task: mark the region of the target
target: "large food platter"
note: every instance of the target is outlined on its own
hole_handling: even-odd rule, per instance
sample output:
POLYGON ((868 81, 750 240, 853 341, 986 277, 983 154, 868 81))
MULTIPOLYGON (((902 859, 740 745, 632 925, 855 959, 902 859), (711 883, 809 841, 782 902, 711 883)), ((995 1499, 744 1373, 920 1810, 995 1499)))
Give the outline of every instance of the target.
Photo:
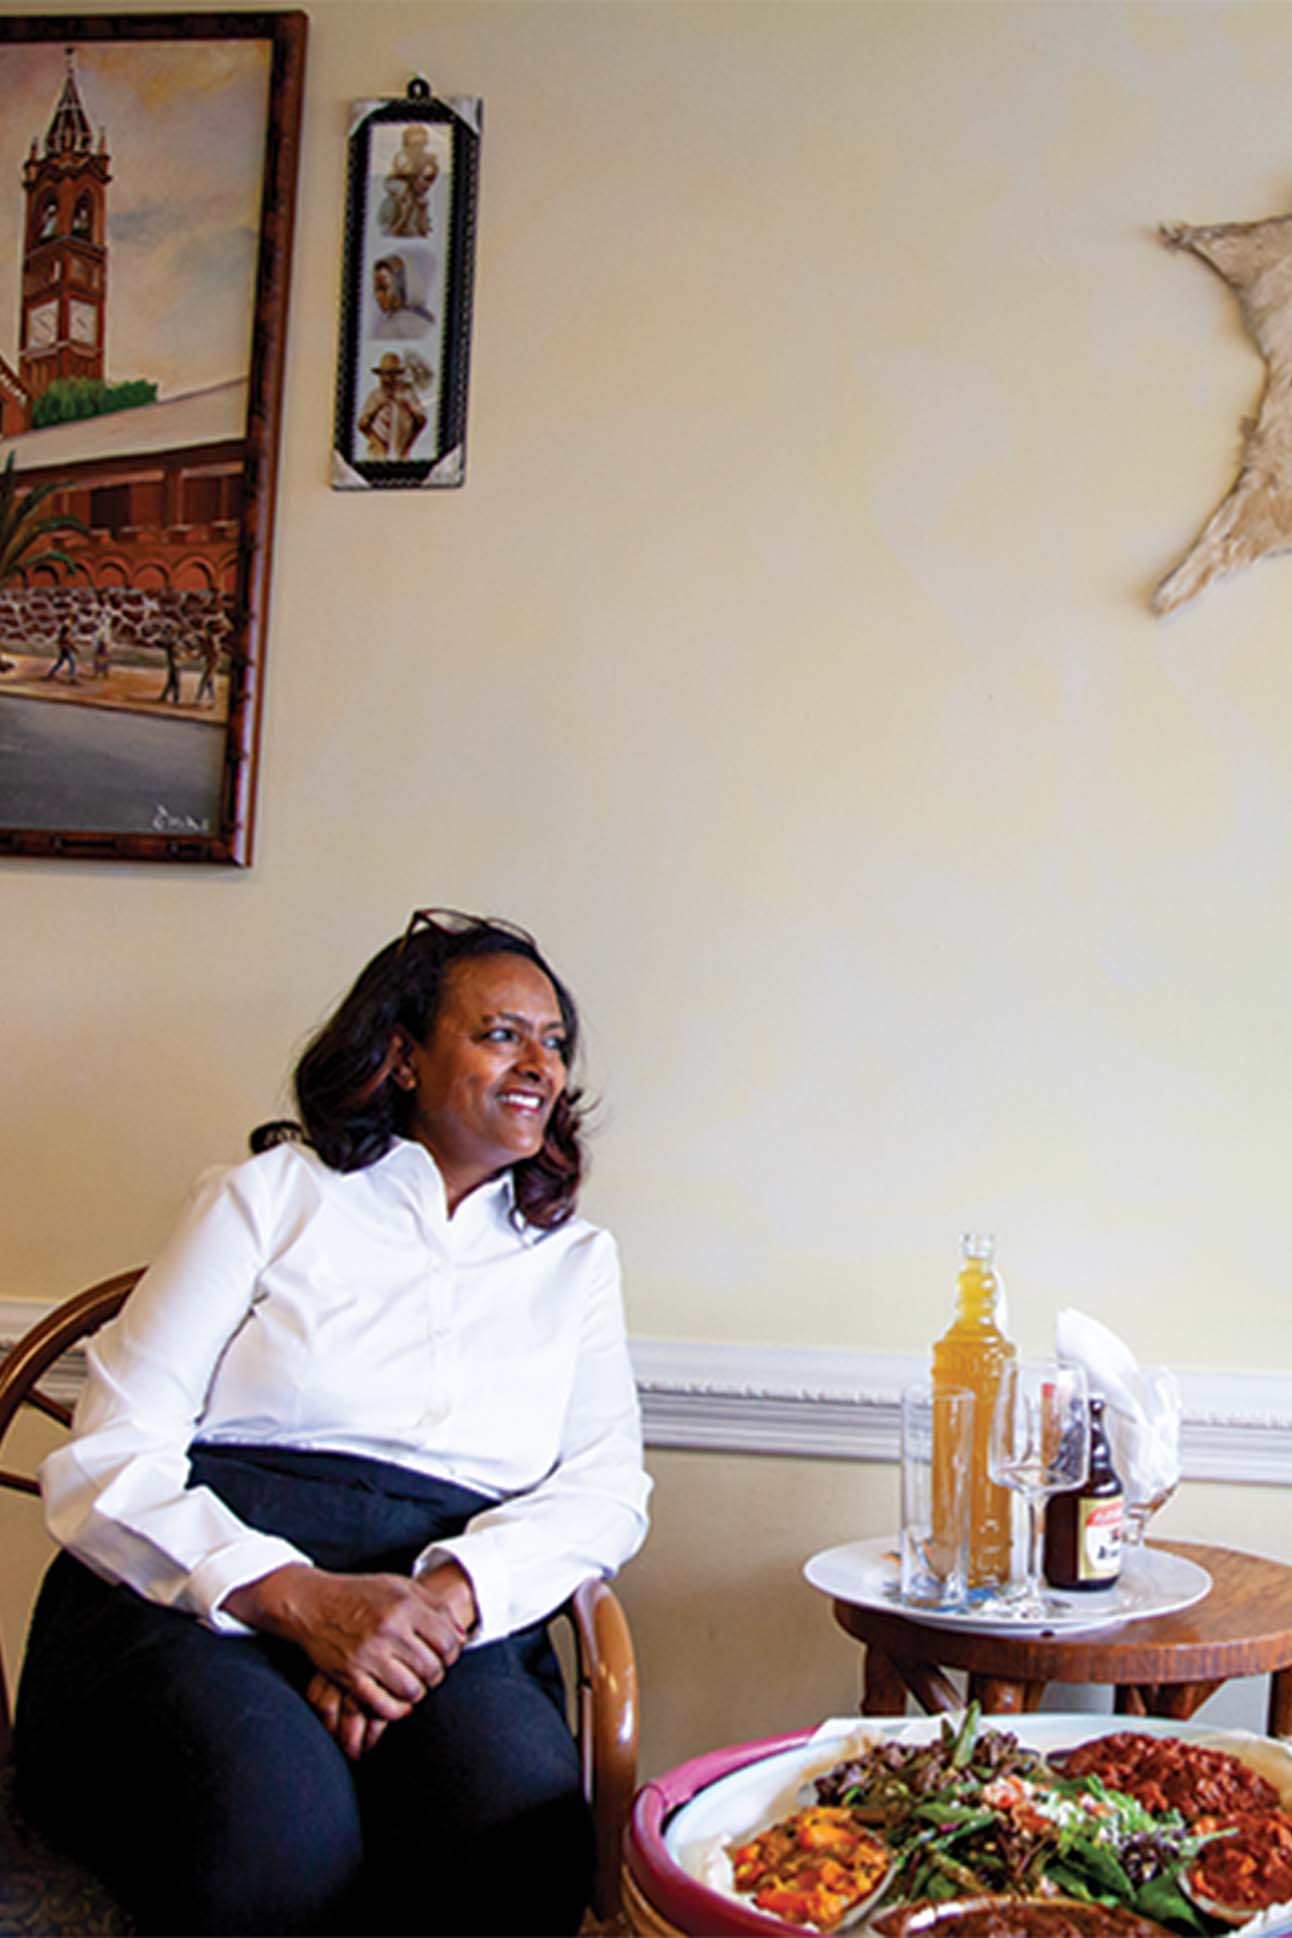
POLYGON ((1120 1580, 1109 1590, 1094 1594, 1051 1591, 1060 1611, 1039 1622, 1006 1617, 986 1606, 944 1611, 911 1608, 900 1601, 895 1543, 890 1536, 842 1544, 811 1557, 803 1571, 810 1584, 825 1594, 860 1607, 898 1611, 928 1627, 989 1635, 1068 1635, 1176 1612, 1192 1605, 1209 1593, 1213 1581, 1205 1569, 1187 1558, 1153 1546, 1125 1550, 1120 1580))
MULTIPOLYGON (((628 1845, 629 1870, 639 1890, 680 1932, 773 1936, 802 1929, 761 1913, 735 1891, 725 1853, 731 1842, 745 1839, 781 1819, 805 1800, 814 1778, 852 1754, 865 1740, 921 1744, 935 1740, 942 1726, 939 1718, 887 1719, 837 1718, 814 1732, 701 1758, 644 1788, 635 1807, 628 1845)), ((1028 1747, 1049 1755, 1128 1729, 1227 1750, 1258 1766, 1289 1804, 1292 1800, 1292 1747, 1242 1732, 1221 1732, 1203 1725, 1101 1714, 1037 1713, 1026 1716, 984 1717, 981 1727, 1010 1730, 1028 1747)), ((1292 1922, 1285 1911, 1254 1918, 1240 1928, 1244 1938, 1289 1938, 1292 1922)), ((872 1928, 854 1925, 845 1938, 872 1928)))

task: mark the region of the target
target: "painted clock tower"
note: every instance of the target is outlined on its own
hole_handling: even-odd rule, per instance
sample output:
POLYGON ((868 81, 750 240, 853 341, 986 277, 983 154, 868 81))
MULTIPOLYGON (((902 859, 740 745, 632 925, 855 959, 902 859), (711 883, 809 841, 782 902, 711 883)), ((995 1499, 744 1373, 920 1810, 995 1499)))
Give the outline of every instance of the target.
POLYGON ((75 79, 73 48, 68 47, 66 78, 40 153, 34 139, 22 173, 26 200, 22 269, 19 376, 34 400, 58 378, 104 377, 107 276, 106 187, 111 178, 103 133, 96 147, 75 79))

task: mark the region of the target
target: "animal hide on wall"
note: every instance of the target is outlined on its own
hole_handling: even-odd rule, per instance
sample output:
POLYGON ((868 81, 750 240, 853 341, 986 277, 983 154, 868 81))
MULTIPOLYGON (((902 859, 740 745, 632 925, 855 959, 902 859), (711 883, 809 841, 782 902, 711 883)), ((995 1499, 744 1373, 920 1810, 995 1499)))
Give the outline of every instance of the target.
POLYGON ((1186 556, 1157 586, 1151 603, 1157 614, 1171 614, 1218 578, 1263 558, 1292 549, 1292 215, 1258 221, 1199 227, 1163 226, 1159 233, 1170 248, 1188 249, 1215 270, 1237 295, 1245 325, 1266 363, 1266 381, 1256 417, 1245 422, 1241 467, 1232 489, 1214 511, 1186 556))

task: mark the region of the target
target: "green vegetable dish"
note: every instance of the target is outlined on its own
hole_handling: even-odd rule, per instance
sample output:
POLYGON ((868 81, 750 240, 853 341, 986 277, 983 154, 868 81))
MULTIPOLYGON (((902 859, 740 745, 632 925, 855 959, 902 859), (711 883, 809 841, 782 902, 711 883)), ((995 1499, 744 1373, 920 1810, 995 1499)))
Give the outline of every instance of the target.
POLYGON ((1132 1798, 1106 1787, 1096 1775, 1067 1778, 1041 1754, 1024 1749, 1010 1732, 981 1728, 978 1704, 971 1704, 957 1728, 944 1720, 939 1741, 926 1745, 877 1744, 865 1754, 840 1764, 814 1782, 820 1802, 850 1806, 865 1823, 879 1828, 897 1861, 888 1903, 1056 1893, 1092 1904, 1125 1908, 1178 1933, 1212 1933, 1217 1926, 1196 1909, 1182 1888, 1182 1877, 1209 1837, 1190 1831, 1178 1810, 1153 1813, 1132 1798))

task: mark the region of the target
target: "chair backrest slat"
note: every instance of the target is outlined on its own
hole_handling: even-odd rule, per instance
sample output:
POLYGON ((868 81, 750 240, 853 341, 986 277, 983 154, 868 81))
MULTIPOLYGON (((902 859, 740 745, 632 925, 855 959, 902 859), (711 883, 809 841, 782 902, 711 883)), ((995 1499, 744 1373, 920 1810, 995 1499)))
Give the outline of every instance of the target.
POLYGON ((63 1403, 53 1399, 37 1388, 33 1388, 25 1395, 23 1403, 66 1428, 70 1427, 72 1418, 72 1409, 63 1403))
POLYGON ((32 1405, 64 1424, 70 1420, 70 1412, 44 1394, 36 1394, 37 1383, 64 1352, 95 1331, 115 1315, 142 1274, 144 1268, 135 1268, 94 1285, 49 1313, 12 1346, 0 1366, 0 1442, 4 1438, 21 1406, 32 1405))

